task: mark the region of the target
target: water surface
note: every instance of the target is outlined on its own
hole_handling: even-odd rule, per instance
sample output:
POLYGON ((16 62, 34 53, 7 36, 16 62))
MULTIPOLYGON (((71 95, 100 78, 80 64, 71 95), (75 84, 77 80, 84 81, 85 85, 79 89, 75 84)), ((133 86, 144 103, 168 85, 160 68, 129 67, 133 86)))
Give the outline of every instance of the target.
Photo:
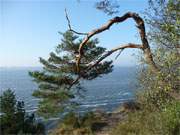
MULTIPOLYGON (((135 90, 137 85, 136 76, 137 69, 134 67, 116 67, 113 72, 100 78, 90 81, 85 81, 81 84, 86 88, 86 92, 84 93, 85 97, 77 100, 81 103, 79 111, 92 110, 97 108, 101 108, 107 111, 111 111, 125 101, 131 99, 133 99, 135 90)), ((37 85, 28 74, 28 71, 40 70, 40 68, 27 68, 21 67, 23 68, 0 68, 0 91, 1 89, 0 95, 5 90, 9 88, 15 91, 16 97, 17 95, 18 100, 22 100, 25 102, 25 106, 28 111, 35 111, 37 108, 38 103, 38 99, 32 96, 33 91, 37 89, 37 85)))

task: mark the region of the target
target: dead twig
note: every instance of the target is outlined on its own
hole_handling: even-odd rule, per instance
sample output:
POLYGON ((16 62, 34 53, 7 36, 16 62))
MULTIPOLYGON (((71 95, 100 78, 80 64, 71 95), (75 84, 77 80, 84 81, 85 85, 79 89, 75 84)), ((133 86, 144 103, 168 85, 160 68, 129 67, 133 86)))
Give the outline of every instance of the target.
POLYGON ((68 23, 69 31, 71 31, 76 34, 81 35, 88 35, 88 33, 86 33, 78 32, 72 29, 69 17, 68 16, 67 10, 65 8, 65 12, 66 18, 68 23))

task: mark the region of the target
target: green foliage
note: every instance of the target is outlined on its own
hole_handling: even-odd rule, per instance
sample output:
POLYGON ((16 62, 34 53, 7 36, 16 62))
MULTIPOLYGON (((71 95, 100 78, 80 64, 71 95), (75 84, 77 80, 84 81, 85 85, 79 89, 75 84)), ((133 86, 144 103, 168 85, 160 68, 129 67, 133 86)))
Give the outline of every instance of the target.
POLYGON ((70 113, 66 114, 62 122, 64 126, 65 126, 73 128, 79 128, 80 127, 78 115, 77 117, 76 114, 72 112, 68 112, 70 113))
POLYGON ((118 10, 119 6, 119 3, 117 1, 113 0, 101 0, 97 2, 96 3, 96 8, 99 10, 104 12, 105 14, 110 15, 116 14, 120 11, 118 10))
POLYGON ((156 108, 154 107, 144 108, 143 110, 134 112, 130 112, 128 115, 127 120, 121 122, 113 129, 111 134, 114 135, 179 135, 180 133, 180 102, 172 102, 166 106, 162 111, 157 110, 153 110, 156 108))
POLYGON ((154 60, 159 68, 160 72, 155 74, 149 67, 145 66, 142 69, 139 79, 141 87, 140 88, 143 93, 141 97, 139 96, 141 101, 146 102, 143 104, 154 103, 157 107, 161 107, 174 98, 171 93, 177 93, 174 95, 180 95, 179 83, 180 79, 179 75, 180 71, 179 65, 180 57, 179 51, 180 35, 179 31, 180 31, 179 23, 180 17, 179 13, 180 1, 178 0, 170 0, 166 1, 162 0, 155 1, 153 0, 149 0, 149 8, 146 13, 146 21, 150 29, 148 35, 150 41, 154 46, 153 52, 154 60))
POLYGON ((35 91, 33 95, 41 99, 38 110, 39 114, 45 117, 55 116, 66 108, 71 108, 75 103, 70 100, 82 94, 82 88, 80 85, 80 79, 71 87, 73 83, 80 73, 81 79, 90 80, 97 78, 95 77, 100 77, 104 74, 106 74, 112 71, 112 61, 105 61, 99 64, 95 67, 89 70, 85 70, 88 68, 88 64, 94 61, 100 57, 104 53, 106 49, 96 45, 100 42, 97 39, 89 40, 84 48, 84 55, 82 58, 82 63, 80 64, 81 72, 77 74, 76 61, 77 56, 79 46, 83 39, 80 39, 70 31, 64 33, 60 33, 63 37, 60 44, 56 48, 56 52, 51 52, 48 61, 40 57, 40 62, 43 66, 43 70, 39 71, 29 72, 30 76, 34 78, 34 79, 38 84, 39 88, 35 91))
POLYGON ((9 89, 5 91, 4 91, 2 95, 1 97, 0 95, 0 108, 1 108, 0 112, 2 113, 0 117, 0 121, 1 133, 2 135, 13 134, 44 134, 44 125, 41 123, 36 122, 34 114, 28 115, 30 114, 27 114, 24 108, 24 102, 22 101, 17 101, 15 96, 14 92, 9 89))
POLYGON ((156 64, 161 71, 158 73, 154 73, 150 67, 146 65, 142 57, 142 61, 143 63, 139 78, 140 89, 137 95, 137 101, 139 104, 141 109, 134 112, 129 112, 126 120, 119 123, 116 128, 112 130, 112 135, 180 135, 180 100, 175 97, 180 97, 179 81, 179 71, 180 73, 179 63, 180 59, 179 54, 180 33, 179 24, 180 16, 179 12, 180 8, 180 0, 149 0, 149 7, 146 13, 146 21, 149 26, 149 30, 148 37, 150 42, 153 46, 153 57, 156 64))
POLYGON ((52 135, 91 135, 95 134, 93 132, 93 125, 98 122, 100 122, 100 118, 96 116, 93 112, 89 112, 81 116, 79 116, 73 112, 69 112, 64 118, 60 125, 56 130, 52 132, 52 135))
POLYGON ((7 91, 3 93, 3 94, 0 98, 0 104, 1 102, 0 107, 1 110, 0 110, 2 113, 6 113, 7 114, 7 118, 8 117, 14 116, 12 115, 16 110, 15 109, 16 101, 17 103, 14 92, 9 89, 7 91))
POLYGON ((179 15, 180 9, 180 1, 178 0, 149 0, 149 6, 147 11, 146 12, 146 23, 149 25, 150 29, 149 33, 148 34, 151 41, 154 42, 154 45, 163 47, 168 48, 172 50, 176 50, 179 46, 180 32, 179 34, 180 29, 179 24, 180 26, 180 13, 179 15))

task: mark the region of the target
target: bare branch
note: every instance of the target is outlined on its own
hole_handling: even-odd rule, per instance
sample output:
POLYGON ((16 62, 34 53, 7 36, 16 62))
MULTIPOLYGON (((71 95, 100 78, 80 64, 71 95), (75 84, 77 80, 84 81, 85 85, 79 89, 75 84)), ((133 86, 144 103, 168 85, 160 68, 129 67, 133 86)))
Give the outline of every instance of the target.
POLYGON ((89 66, 87 70, 89 70, 94 67, 102 61, 113 53, 119 50, 123 50, 127 48, 132 48, 143 49, 143 46, 138 44, 129 43, 129 44, 122 45, 113 49, 109 51, 108 51, 97 60, 94 62, 92 63, 94 64, 88 64, 88 66, 89 66))
POLYGON ((68 24, 69 30, 70 31, 74 32, 75 34, 82 35, 88 35, 88 33, 84 33, 78 32, 72 29, 69 17, 68 18, 68 14, 66 8, 65 9, 65 13, 68 24))
POLYGON ((115 60, 118 58, 124 49, 120 49, 122 50, 119 50, 119 52, 115 58, 115 60))
MULTIPOLYGON (((119 50, 121 50, 121 51, 127 48, 132 48, 143 49, 143 46, 139 44, 138 44, 128 43, 130 44, 121 45, 108 51, 107 51, 98 59, 89 63, 88 65, 87 63, 87 67, 86 72, 85 70, 83 74, 87 74, 85 73, 88 72, 90 70, 102 61, 113 53, 119 50)), ((70 88, 75 84, 78 82, 81 77, 80 73, 79 75, 72 83, 69 88, 70 88)))
POLYGON ((80 74, 71 84, 69 87, 69 90, 74 84, 78 83, 78 82, 81 78, 80 74))
POLYGON ((127 12, 127 13, 120 17, 116 17, 110 20, 105 24, 99 28, 93 30, 89 32, 87 36, 86 36, 82 42, 79 47, 79 55, 76 62, 77 70, 79 73, 80 71, 80 63, 83 53, 83 48, 89 40, 89 39, 95 35, 100 33, 104 31, 109 29, 114 23, 119 23, 124 21, 130 18, 131 18, 136 22, 137 26, 138 30, 139 28, 139 32, 141 39, 142 45, 142 49, 144 53, 146 61, 152 68, 155 72, 159 71, 159 70, 156 65, 153 59, 149 44, 147 39, 146 36, 145 28, 143 19, 137 14, 135 13, 127 12))

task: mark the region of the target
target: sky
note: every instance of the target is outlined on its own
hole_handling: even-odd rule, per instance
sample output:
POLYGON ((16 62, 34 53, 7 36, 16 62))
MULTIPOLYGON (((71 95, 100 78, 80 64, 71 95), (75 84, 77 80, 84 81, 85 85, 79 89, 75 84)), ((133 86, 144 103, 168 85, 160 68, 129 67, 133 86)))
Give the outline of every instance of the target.
MULTIPOLYGON (((31 67, 42 66, 39 62, 39 57, 48 58, 50 52, 54 51, 56 46, 61 42, 61 35, 58 34, 58 32, 65 32, 68 28, 67 21, 65 17, 64 9, 66 8, 70 19, 72 27, 77 31, 84 32, 88 32, 95 28, 97 28, 101 26, 114 16, 108 16, 94 7, 95 0, 0 0, 0 67, 31 67)), ((121 44, 130 43, 140 43, 139 36, 133 20, 130 19, 120 24, 116 24, 111 27, 110 30, 104 32, 96 36, 100 41, 99 45, 110 49, 117 46, 121 44)), ((142 13, 147 6, 147 0, 119 0, 120 4, 118 16, 120 16, 129 11, 138 13, 143 17, 142 13)), ((124 66, 132 66, 138 64, 136 56, 137 51, 133 49, 127 49, 115 60, 116 53, 108 58, 114 60, 115 65, 124 66)))

